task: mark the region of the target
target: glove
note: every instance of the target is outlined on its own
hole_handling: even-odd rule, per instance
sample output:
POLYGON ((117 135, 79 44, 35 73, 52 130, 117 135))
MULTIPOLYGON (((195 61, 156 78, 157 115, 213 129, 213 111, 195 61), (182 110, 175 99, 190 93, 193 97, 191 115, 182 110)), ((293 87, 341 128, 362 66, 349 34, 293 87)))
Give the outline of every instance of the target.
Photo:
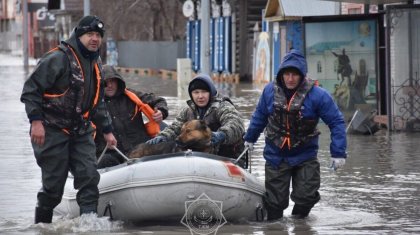
POLYGON ((161 136, 157 136, 145 142, 147 144, 152 144, 150 145, 157 144, 162 142, 166 142, 168 140, 165 137, 161 136))
POLYGON ((332 159, 330 168, 334 170, 335 172, 338 168, 342 168, 345 164, 346 159, 344 158, 330 158, 332 159))
POLYGON ((244 144, 245 148, 248 148, 249 151, 253 151, 254 149, 254 143, 249 142, 245 141, 244 144))
POLYGON ((217 132, 212 132, 211 139, 212 146, 213 145, 215 145, 220 143, 224 141, 226 136, 225 133, 219 131, 217 132))

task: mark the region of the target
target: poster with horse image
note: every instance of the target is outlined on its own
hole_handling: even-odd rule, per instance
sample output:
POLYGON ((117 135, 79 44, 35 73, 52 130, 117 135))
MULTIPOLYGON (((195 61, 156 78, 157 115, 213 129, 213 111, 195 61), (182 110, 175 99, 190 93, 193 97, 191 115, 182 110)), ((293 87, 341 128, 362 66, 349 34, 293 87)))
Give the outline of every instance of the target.
POLYGON ((312 22, 305 23, 305 32, 306 54, 308 65, 308 76, 313 79, 319 81, 319 85, 330 91, 341 110, 346 111, 352 111, 356 109, 358 104, 370 104, 375 108, 377 103, 376 96, 377 68, 376 55, 377 33, 376 20, 352 20, 348 21, 312 22))

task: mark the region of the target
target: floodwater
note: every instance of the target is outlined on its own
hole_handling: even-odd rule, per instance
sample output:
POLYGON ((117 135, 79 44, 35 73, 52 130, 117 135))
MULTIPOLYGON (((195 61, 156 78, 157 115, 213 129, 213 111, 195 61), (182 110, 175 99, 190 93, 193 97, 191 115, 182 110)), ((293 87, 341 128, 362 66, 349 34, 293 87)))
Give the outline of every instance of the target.
MULTIPOLYGON (((372 136, 348 135, 348 158, 345 167, 336 172, 329 171, 329 131, 325 125, 319 124, 322 135, 319 154, 321 165, 321 201, 315 206, 307 219, 299 220, 290 217, 291 206, 286 210, 284 219, 274 223, 253 222, 237 225, 228 223, 218 230, 216 234, 299 234, 303 235, 316 234, 420 234, 420 133, 389 133, 384 129, 372 136)), ((1 110, 0 115, 0 234, 190 234, 189 230, 181 224, 177 225, 129 225, 117 221, 111 222, 104 218, 83 221, 78 219, 55 218, 52 224, 46 225, 42 224, 32 225, 37 192, 40 187, 40 171, 34 159, 28 133, 29 126, 23 106, 19 99, 23 83, 27 77, 20 66, 4 65, 4 61, 0 61, 0 93, 2 97, 0 101, 1 110)), ((131 88, 149 90, 168 99, 170 115, 167 121, 171 122, 179 109, 185 103, 176 98, 176 81, 156 78, 141 78, 130 76, 127 82, 131 88)), ((245 119, 247 125, 260 93, 261 88, 250 84, 218 84, 217 86, 222 92, 231 96, 245 119)), ((264 161, 262 157, 263 139, 259 139, 252 157, 252 173, 264 181, 264 161)), ((0 60, 7 58, 3 55, 0 60)))

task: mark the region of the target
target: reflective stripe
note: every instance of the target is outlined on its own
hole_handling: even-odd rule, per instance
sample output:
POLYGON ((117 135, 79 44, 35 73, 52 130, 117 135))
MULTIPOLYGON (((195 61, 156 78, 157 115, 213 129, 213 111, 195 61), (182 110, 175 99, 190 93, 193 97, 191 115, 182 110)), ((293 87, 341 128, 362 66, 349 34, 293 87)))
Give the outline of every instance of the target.
MULTIPOLYGON (((97 63, 95 63, 94 68, 96 74, 97 80, 96 92, 93 104, 91 108, 94 108, 96 106, 99 99, 100 89, 100 82, 101 78, 99 68, 97 63)), ((88 119, 89 115, 89 110, 83 114, 83 118, 88 119)))
POLYGON ((69 88, 66 88, 68 89, 61 94, 50 94, 44 93, 44 94, 43 96, 47 98, 55 98, 63 96, 68 92, 69 88))
MULTIPOLYGON (((66 91, 61 94, 49 94, 45 93, 43 96, 47 98, 58 98, 56 97, 64 96, 66 94, 69 89, 69 87, 66 91)), ((60 48, 56 47, 52 49, 47 52, 48 53, 50 53, 54 51, 59 50, 59 49, 60 48)))

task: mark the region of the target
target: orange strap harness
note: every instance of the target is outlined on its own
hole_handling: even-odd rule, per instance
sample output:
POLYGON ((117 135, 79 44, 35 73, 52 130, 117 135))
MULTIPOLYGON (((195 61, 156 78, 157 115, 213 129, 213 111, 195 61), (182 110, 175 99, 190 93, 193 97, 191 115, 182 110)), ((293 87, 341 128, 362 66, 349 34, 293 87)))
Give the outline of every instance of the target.
MULTIPOLYGON (((286 117, 287 132, 288 136, 284 138, 283 142, 280 147, 281 148, 283 148, 287 143, 288 148, 291 149, 290 131, 289 116, 286 117)), ((291 98, 288 104, 287 105, 287 110, 290 111, 291 107, 292 101, 294 98, 296 94, 296 91, 291 98)), ((314 82, 314 86, 318 86, 319 84, 318 80, 315 80, 314 82)))
MULTIPOLYGON (((94 66, 95 71, 97 80, 96 90, 95 99, 94 97, 93 108, 98 103, 100 86, 100 82, 101 78, 98 65, 99 64, 95 63, 94 66)), ((49 94, 45 93, 44 96, 49 98, 58 97, 65 95, 68 90, 68 88, 64 93, 60 94, 49 94)), ((71 47, 69 47, 72 52, 78 63, 80 68, 81 68, 81 64, 74 51, 71 47)), ((89 110, 83 114, 83 116, 86 120, 89 116, 89 110)), ((60 49, 57 47, 52 49, 47 53, 60 49)), ((84 78, 83 70, 81 70, 82 76, 84 78)))
POLYGON ((142 102, 135 93, 132 92, 127 89, 125 89, 125 94, 136 104, 135 113, 133 117, 135 117, 139 110, 149 119, 149 122, 145 124, 147 134, 151 137, 155 137, 160 131, 160 125, 154 120, 152 114, 153 116, 154 111, 149 105, 142 102))
MULTIPOLYGON (((290 135, 290 133, 289 116, 286 117, 287 132, 288 136, 284 138, 284 140, 281 146, 279 147, 283 148, 285 144, 287 144, 289 149, 291 148, 290 135)), ((290 106, 292 103, 293 98, 294 98, 296 93, 294 93, 292 97, 287 106, 287 110, 290 111, 290 106)))
MULTIPOLYGON (((94 66, 95 71, 97 80, 96 91, 95 97, 94 100, 92 107, 96 106, 98 102, 99 99, 100 87, 101 78, 98 65, 99 64, 95 63, 94 66)), ((45 93, 44 96, 49 98, 58 97, 65 95, 69 89, 67 89, 64 93, 60 94, 49 94, 45 93)), ((69 48, 74 56, 80 68, 82 68, 79 60, 74 51, 70 46, 69 48)), ((89 110, 88 110, 83 114, 83 118, 85 119, 88 119, 89 115, 89 110)), ((57 47, 54 48, 47 52, 49 53, 60 49, 57 47)), ((69 134, 69 131, 67 129, 63 129, 64 132, 68 134, 69 134)), ((83 69, 82 71, 81 69, 82 77, 84 79, 83 69)), ((96 128, 92 121, 91 123, 93 126, 95 130, 96 128)))

